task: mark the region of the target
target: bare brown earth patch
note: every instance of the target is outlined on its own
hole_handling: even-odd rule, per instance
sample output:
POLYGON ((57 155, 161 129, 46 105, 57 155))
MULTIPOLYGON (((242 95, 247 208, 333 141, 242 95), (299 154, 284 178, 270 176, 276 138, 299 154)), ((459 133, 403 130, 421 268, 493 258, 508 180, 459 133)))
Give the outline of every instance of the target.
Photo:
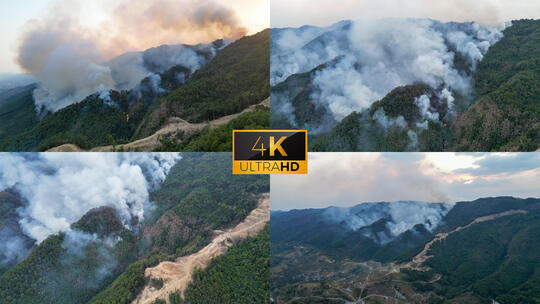
POLYGON ((215 231, 215 237, 211 242, 198 252, 187 256, 180 257, 172 262, 168 261, 162 262, 156 266, 145 269, 145 275, 149 283, 145 286, 143 290, 132 303, 137 304, 149 304, 158 299, 163 299, 169 304, 169 294, 175 292, 180 291, 182 298, 191 279, 195 269, 205 269, 215 257, 226 253, 231 246, 236 242, 243 239, 254 236, 262 230, 270 218, 270 198, 269 194, 264 194, 260 199, 257 207, 240 223, 234 227, 225 231, 215 231), (163 280, 163 286, 159 289, 151 284, 152 280, 163 280))

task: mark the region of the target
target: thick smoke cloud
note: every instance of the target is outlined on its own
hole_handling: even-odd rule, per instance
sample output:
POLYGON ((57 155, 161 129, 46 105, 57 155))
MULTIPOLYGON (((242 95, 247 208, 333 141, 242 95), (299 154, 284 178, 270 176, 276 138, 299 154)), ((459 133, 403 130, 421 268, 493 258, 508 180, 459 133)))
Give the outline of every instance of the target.
MULTIPOLYGON (((279 29, 274 29, 272 35, 271 62, 271 82, 274 86, 293 74, 308 72, 317 67, 311 74, 311 82, 314 88, 310 97, 313 103, 323 107, 332 114, 333 118, 328 124, 335 123, 354 111, 360 111, 370 107, 373 102, 382 98, 393 89, 399 86, 420 83, 428 84, 436 93, 438 98, 448 103, 448 107, 452 110, 454 98, 452 91, 467 96, 471 91, 471 73, 487 51, 489 47, 502 38, 501 28, 485 26, 477 23, 446 23, 425 19, 383 19, 379 20, 345 21, 326 28, 310 27, 279 29), (456 60, 465 61, 462 65, 455 64, 456 60)), ((418 103, 426 119, 432 118, 438 113, 428 113, 424 98, 418 103)), ((290 102, 285 98, 275 95, 276 108, 287 108, 286 104, 290 102)), ((332 125, 325 127, 317 126, 306 126, 315 129, 328 130, 332 125)))
POLYGON ((213 45, 198 45, 193 48, 177 45, 150 50, 144 53, 129 53, 116 59, 115 57, 124 53, 142 50, 165 44, 209 42, 221 38, 233 40, 245 35, 246 29, 241 26, 233 11, 212 1, 198 1, 192 0, 174 1, 170 0, 136 1, 118 0, 107 2, 111 15, 100 24, 91 26, 83 25, 80 20, 84 13, 78 10, 76 4, 63 1, 58 1, 51 11, 40 19, 27 22, 20 44, 17 59, 18 63, 23 70, 33 76, 40 84, 34 95, 37 110, 55 111, 80 100, 93 93, 113 89, 129 89, 134 87, 138 82, 152 73, 161 72, 179 63, 193 71, 201 67, 215 54, 216 50, 213 45))
POLYGON ((240 25, 240 21, 232 10, 214 1, 205 0, 201 1, 191 0, 155 0, 151 1, 143 0, 133 1, 123 0, 116 8, 114 14, 122 31, 135 35, 138 33, 146 40, 157 34, 167 41, 174 39, 179 36, 197 37, 195 41, 211 41, 220 38, 238 39, 247 33, 247 29, 240 25))
POLYGON ((36 109, 40 110, 43 106, 46 110, 54 112, 75 102, 80 101, 92 93, 114 88, 115 84, 112 78, 110 68, 104 65, 92 43, 84 41, 68 43, 59 46, 50 53, 45 64, 41 70, 35 70, 31 72, 40 82, 40 87, 34 91, 34 98, 36 109))
POLYGON ((179 65, 183 66, 193 72, 199 69, 207 63, 210 59, 214 57, 219 49, 227 45, 231 41, 227 41, 223 45, 205 44, 201 44, 193 46, 179 45, 164 45, 149 49, 143 52, 132 52, 121 55, 110 60, 106 64, 111 70, 111 75, 117 89, 130 89, 135 87, 143 78, 164 72, 170 68, 179 65))
POLYGON ((77 221, 90 209, 105 206, 113 207, 127 228, 132 218, 143 219, 145 210, 149 207, 149 190, 159 186, 180 156, 176 153, 109 153, 45 154, 33 155, 0 153, 0 191, 13 187, 28 203, 24 208, 18 211, 21 219, 19 223, 26 235, 40 243, 49 235, 62 231, 69 231, 72 223, 77 221))
POLYGON ((355 231, 368 226, 382 219, 386 220, 386 227, 390 233, 390 236, 382 237, 382 234, 374 234, 365 230, 366 235, 373 238, 377 241, 385 243, 405 232, 412 229, 419 224, 423 225, 428 231, 433 232, 441 223, 444 216, 452 209, 453 205, 449 204, 418 202, 394 202, 392 203, 365 203, 350 208, 336 207, 332 207, 325 210, 324 215, 327 220, 336 223, 344 223, 351 230, 355 231))

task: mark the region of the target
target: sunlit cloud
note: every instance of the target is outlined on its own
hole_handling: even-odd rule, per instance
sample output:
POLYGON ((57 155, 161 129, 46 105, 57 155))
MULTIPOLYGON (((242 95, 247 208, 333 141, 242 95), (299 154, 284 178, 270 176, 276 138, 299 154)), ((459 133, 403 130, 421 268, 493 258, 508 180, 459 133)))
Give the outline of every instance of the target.
POLYGON ((62 37, 62 41, 55 40, 60 43, 78 41, 91 41, 102 57, 108 59, 129 51, 139 51, 165 44, 188 44, 207 43, 217 39, 236 39, 246 34, 254 34, 270 26, 269 0, 104 0, 85 1, 81 0, 41 0, 29 4, 27 0, 10 3, 9 11, 24 18, 7 18, 3 14, 2 31, 6 31, 0 52, 0 68, 9 66, 18 61, 21 71, 28 72, 28 67, 20 62, 20 50, 29 34, 37 31, 53 34, 58 31, 63 35, 51 35, 51 43, 55 42, 54 38, 62 37), (41 9, 28 15, 29 6, 35 6, 41 9))

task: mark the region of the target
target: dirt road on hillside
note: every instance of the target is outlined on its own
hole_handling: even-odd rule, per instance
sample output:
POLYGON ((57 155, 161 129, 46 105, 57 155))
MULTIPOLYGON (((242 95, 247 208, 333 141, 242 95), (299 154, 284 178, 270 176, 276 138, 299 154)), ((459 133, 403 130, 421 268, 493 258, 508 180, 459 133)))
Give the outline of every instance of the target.
POLYGON ((427 243, 422 251, 414 257, 412 261, 401 267, 404 268, 410 268, 422 270, 421 265, 428 259, 433 257, 427 254, 430 249, 434 243, 446 239, 449 235, 462 230, 466 229, 475 224, 492 220, 502 217, 517 214, 525 214, 528 212, 524 210, 510 210, 505 212, 504 212, 481 217, 477 218, 466 226, 461 226, 450 232, 446 233, 440 233, 436 235, 434 239, 427 243))
MULTIPOLYGON (((111 145, 92 148, 89 152, 110 152, 115 149, 117 150, 122 149, 127 152, 134 151, 151 151, 160 146, 161 144, 161 139, 169 138, 174 138, 180 131, 186 136, 202 130, 207 127, 213 129, 219 126, 227 123, 245 113, 254 111, 258 105, 270 106, 270 99, 268 98, 260 103, 249 107, 238 113, 222 117, 212 121, 201 123, 190 123, 178 117, 171 117, 166 124, 160 130, 149 136, 126 144, 114 146, 111 145)), ((86 151, 77 146, 72 144, 65 144, 60 146, 49 149, 47 152, 83 152, 86 151)))
POLYGON ((186 288, 191 280, 195 268, 205 269, 214 258, 225 253, 232 246, 235 241, 254 236, 263 229, 270 218, 270 199, 269 194, 265 194, 259 201, 258 206, 240 223, 233 228, 226 231, 215 231, 216 235, 211 242, 197 253, 179 258, 173 262, 163 262, 156 266, 145 270, 145 276, 149 279, 159 279, 163 280, 163 287, 159 289, 147 284, 139 295, 132 303, 137 304, 149 304, 153 302, 157 299, 163 299, 169 304, 169 300, 168 295, 173 292, 180 291, 183 298, 186 288))

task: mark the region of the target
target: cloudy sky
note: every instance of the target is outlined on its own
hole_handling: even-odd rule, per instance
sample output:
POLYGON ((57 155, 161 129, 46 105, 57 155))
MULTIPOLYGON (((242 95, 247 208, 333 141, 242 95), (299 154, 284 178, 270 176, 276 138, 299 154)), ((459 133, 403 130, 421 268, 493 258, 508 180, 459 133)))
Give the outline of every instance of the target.
POLYGON ((223 8, 233 13, 229 18, 237 19, 239 26, 246 28, 248 35, 269 27, 269 0, 91 0, 20 0, 14 1, 0 0, 0 32, 2 39, 0 46, 0 73, 22 71, 16 63, 17 51, 23 35, 36 22, 43 24, 52 20, 63 22, 69 17, 70 21, 63 24, 67 32, 76 32, 87 33, 87 37, 76 37, 84 39, 89 38, 101 40, 99 44, 112 55, 116 55, 120 52, 157 46, 161 43, 195 43, 217 38, 221 34, 214 28, 205 32, 195 30, 182 21, 194 16, 201 17, 201 8, 208 9, 210 18, 217 16, 223 8), (114 44, 110 40, 116 40, 114 44))
POLYGON ((389 18, 417 17, 430 18, 445 21, 477 21, 485 23, 498 23, 509 20, 524 18, 540 19, 540 1, 536 0, 442 0, 438 1, 430 0, 380 0, 376 1, 368 0, 319 0, 315 1, 307 0, 271 0, 271 27, 296 27, 308 24, 326 26, 345 19, 380 18, 391 17, 389 18))
POLYGON ((329 206, 351 206, 364 202, 411 200, 431 202, 451 202, 472 200, 483 197, 497 196, 540 197, 540 153, 323 153, 309 153, 308 175, 271 175, 271 184, 272 210, 284 210, 310 208, 321 208, 329 206))

